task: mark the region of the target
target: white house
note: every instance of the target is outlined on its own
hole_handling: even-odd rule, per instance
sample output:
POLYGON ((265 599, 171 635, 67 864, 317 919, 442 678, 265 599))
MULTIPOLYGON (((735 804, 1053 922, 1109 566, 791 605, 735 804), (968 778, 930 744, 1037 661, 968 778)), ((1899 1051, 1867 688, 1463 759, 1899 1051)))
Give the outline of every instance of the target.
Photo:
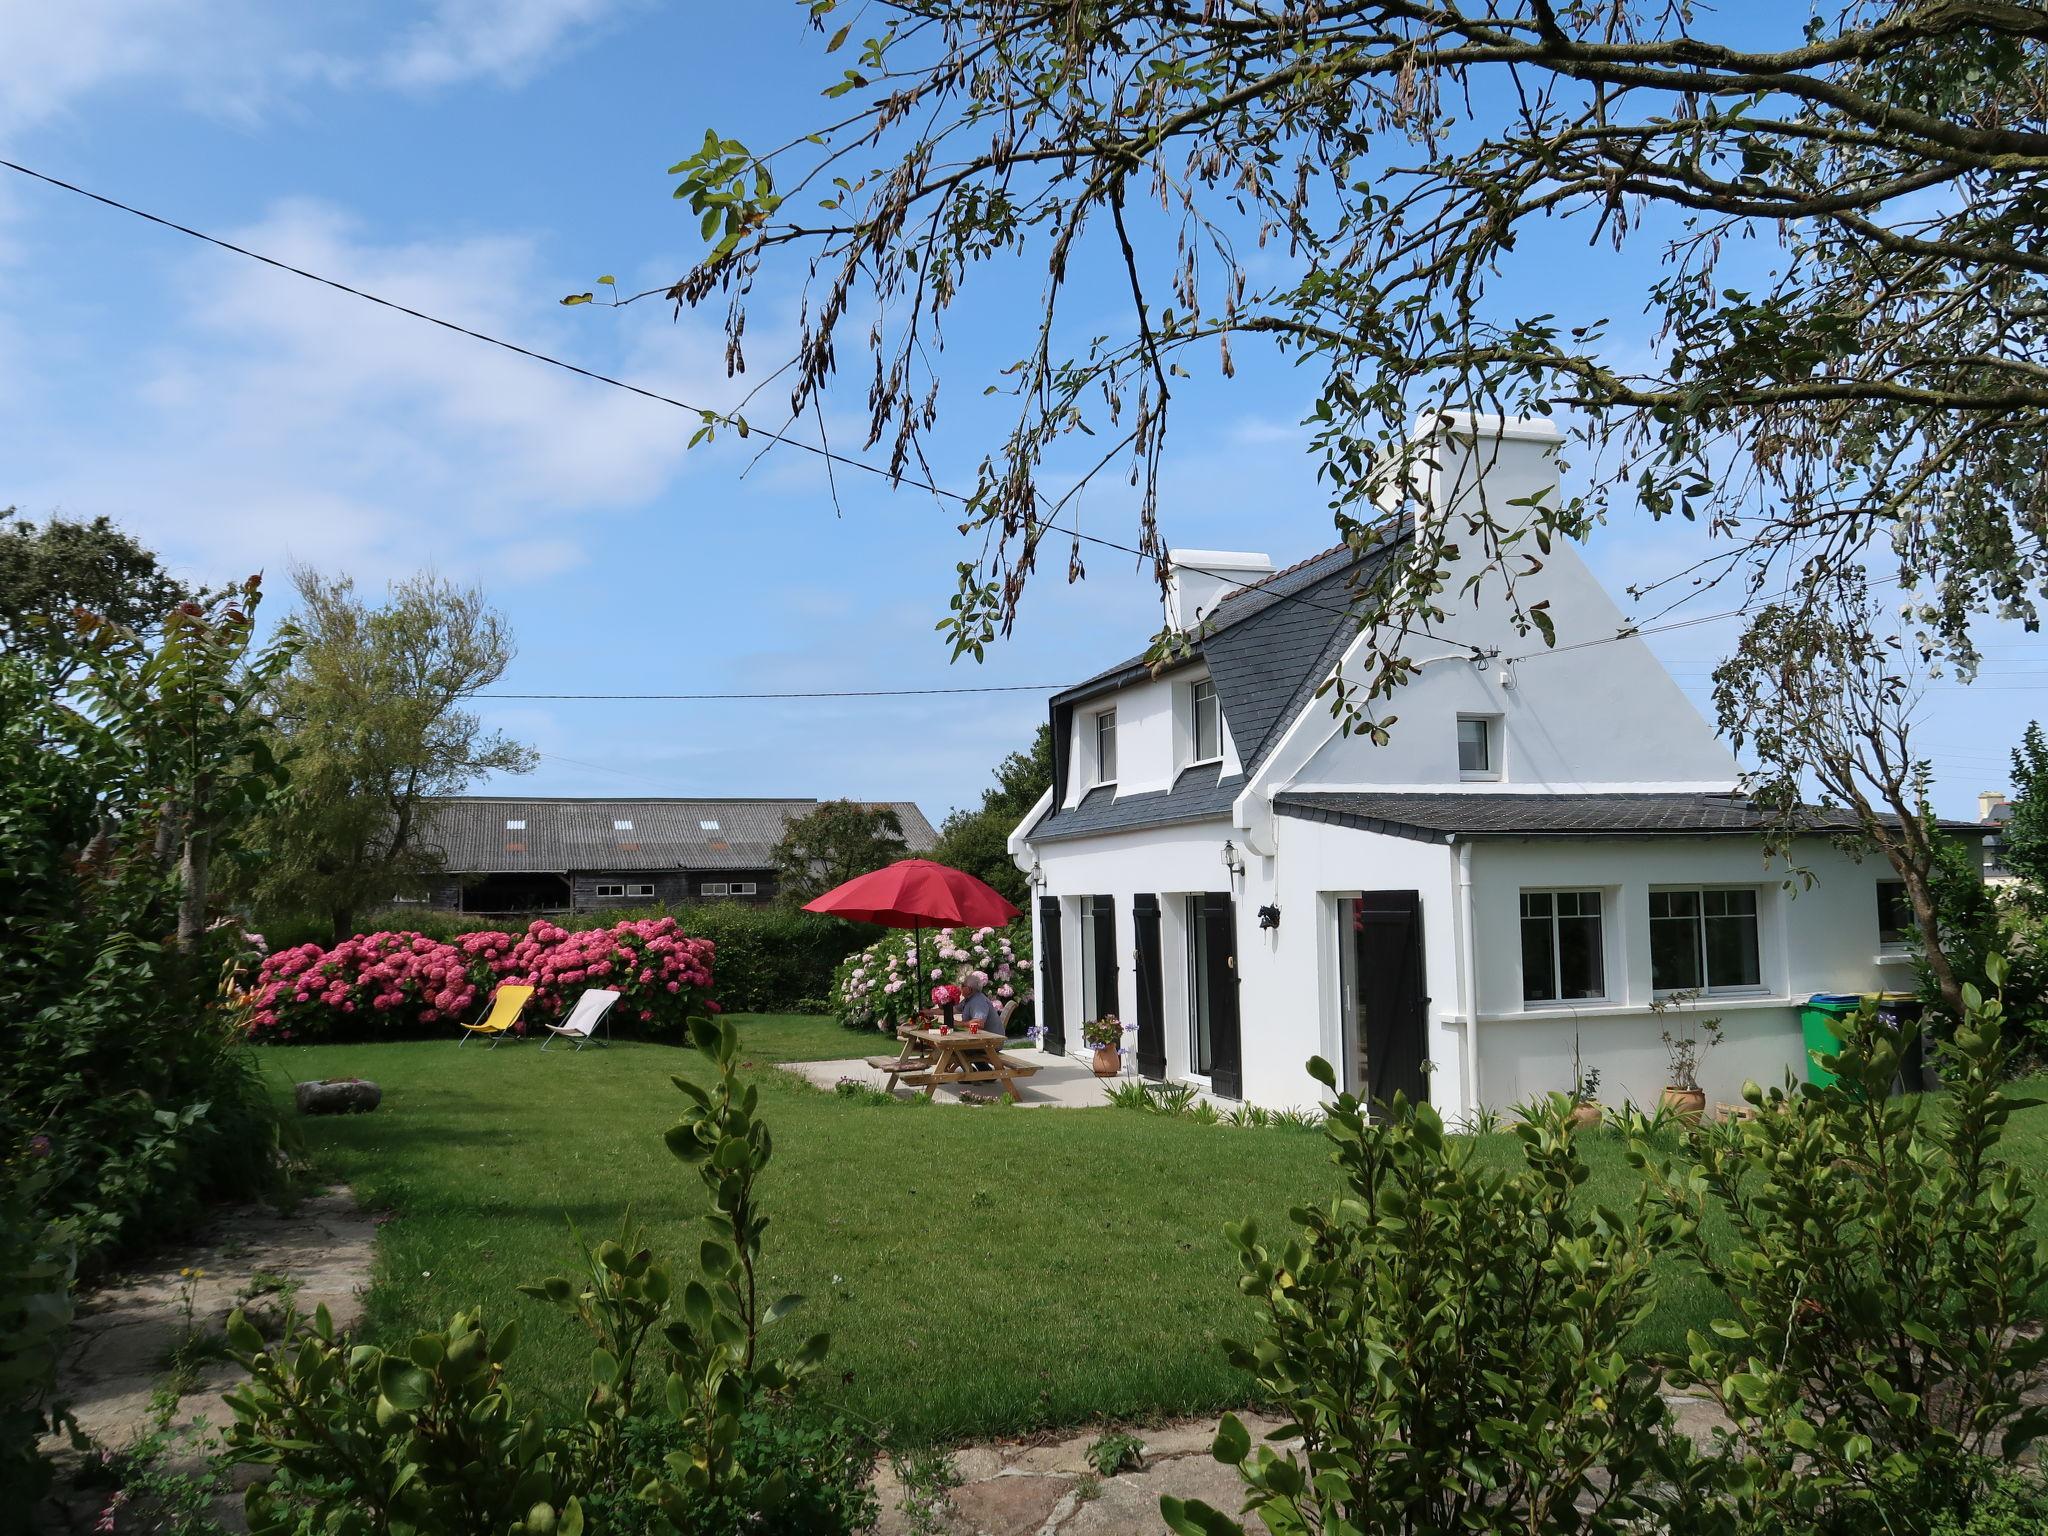
MULTIPOLYGON (((1616 640, 1624 617, 1569 544, 1555 544, 1523 595, 1550 599, 1555 647, 1516 634, 1499 606, 1447 598, 1446 641, 1410 640, 1420 674, 1398 693, 1390 742, 1343 732, 1317 688, 1364 639, 1344 612, 1359 556, 1341 547, 1276 573, 1264 555, 1178 550, 1170 605, 1193 654, 1162 670, 1132 659, 1052 698, 1056 782, 1013 834, 1010 852, 1033 880, 1038 999, 1049 1048, 1083 1055, 1079 1023, 1112 1011, 1135 1028, 1135 1070, 1272 1107, 1316 1102, 1306 1059, 1326 1056, 1355 1092, 1425 1095, 1450 1119, 1571 1086, 1574 1055, 1601 1072, 1601 1099, 1653 1104, 1668 1075, 1658 997, 1698 988, 1691 1012, 1720 1017, 1726 1036, 1700 1074, 1710 1102, 1735 1100, 1745 1079, 1773 1082, 1804 1068, 1798 1008, 1810 994, 1910 988, 1897 890, 1882 859, 1859 863, 1832 846, 1819 819, 1797 858, 1816 883, 1797 888, 1763 856, 1764 815, 1740 798, 1735 760, 1639 638, 1616 640)), ((1483 476, 1494 509, 1555 488, 1558 435, 1550 425, 1479 418, 1445 433, 1421 504, 1453 517, 1483 476)), ((1364 558, 1404 559, 1405 538, 1364 558)))

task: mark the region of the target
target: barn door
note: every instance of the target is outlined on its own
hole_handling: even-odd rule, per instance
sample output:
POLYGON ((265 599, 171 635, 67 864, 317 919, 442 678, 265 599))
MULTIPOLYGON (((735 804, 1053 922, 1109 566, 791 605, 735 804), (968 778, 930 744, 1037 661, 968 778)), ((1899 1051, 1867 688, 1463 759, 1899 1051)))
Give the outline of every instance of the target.
POLYGON ((1196 980, 1206 985, 1210 1040, 1210 1076, 1212 1089, 1219 1097, 1242 1099, 1242 1066, 1234 904, 1230 894, 1210 892, 1200 896, 1206 976, 1196 980))
POLYGON ((1424 993, 1423 942, 1418 891, 1365 892, 1358 898, 1353 925, 1357 998, 1354 1051, 1361 1049, 1368 1097, 1375 1102, 1388 1102, 1399 1092, 1412 1104, 1428 1100, 1425 1029, 1428 998, 1424 993))
POLYGON ((1039 1022, 1042 1028, 1041 1049, 1048 1052, 1065 1053, 1064 1027, 1065 1019, 1063 995, 1064 982, 1060 900, 1056 897, 1039 897, 1039 962, 1041 992, 1037 1002, 1039 1022))
POLYGON ((1143 1077, 1158 1080, 1165 1076, 1163 996, 1163 967, 1160 907, 1157 895, 1141 893, 1132 897, 1132 915, 1134 934, 1134 973, 1137 1039, 1137 1072, 1143 1077))

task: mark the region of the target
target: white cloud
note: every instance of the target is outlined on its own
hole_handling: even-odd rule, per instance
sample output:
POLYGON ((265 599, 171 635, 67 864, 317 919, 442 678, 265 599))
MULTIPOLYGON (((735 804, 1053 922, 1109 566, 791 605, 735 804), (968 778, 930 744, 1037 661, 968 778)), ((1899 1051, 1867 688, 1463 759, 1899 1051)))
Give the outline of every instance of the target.
POLYGON ((0 0, 0 132, 12 133, 74 113, 89 97, 125 87, 169 95, 190 111, 250 122, 293 102, 307 86, 436 89, 482 79, 513 86, 524 82, 585 38, 619 9, 619 0, 436 0, 427 17, 392 39, 388 30, 365 26, 345 8, 280 5, 257 0, 84 0, 54 5, 45 0, 0 0))
POLYGON ((439 0, 430 19, 417 24, 379 64, 379 73, 386 82, 403 88, 434 88, 486 76, 510 85, 523 82, 615 10, 613 0, 439 0))
MULTIPOLYGON (((187 259, 171 289, 182 318, 167 334, 141 344, 89 419, 65 418, 43 433, 37 465, 8 490, 27 509, 114 516, 207 578, 303 559, 373 581, 428 565, 502 585, 535 584, 581 563, 594 536, 579 524, 648 503, 679 479, 694 419, 672 408, 568 374, 289 275, 208 251, 187 259)), ((667 325, 639 311, 562 310, 528 240, 508 234, 390 244, 372 240, 333 206, 303 201, 277 205, 258 226, 228 233, 239 243, 437 315, 543 350, 586 358, 621 353, 606 370, 677 397, 720 405, 733 393, 720 368, 720 339, 696 325, 667 325)), ((34 371, 39 347, 59 351, 61 337, 17 337, 19 370, 34 371)))

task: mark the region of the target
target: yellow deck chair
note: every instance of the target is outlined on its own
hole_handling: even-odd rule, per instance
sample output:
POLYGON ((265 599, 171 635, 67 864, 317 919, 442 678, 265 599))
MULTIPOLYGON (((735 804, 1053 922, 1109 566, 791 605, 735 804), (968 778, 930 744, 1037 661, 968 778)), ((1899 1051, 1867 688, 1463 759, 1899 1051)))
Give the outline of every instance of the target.
POLYGON ((493 1047, 509 1034, 535 989, 532 985, 500 985, 494 993, 488 1013, 478 1023, 461 1025, 465 1033, 460 1044, 466 1044, 469 1039, 482 1035, 490 1035, 493 1047))

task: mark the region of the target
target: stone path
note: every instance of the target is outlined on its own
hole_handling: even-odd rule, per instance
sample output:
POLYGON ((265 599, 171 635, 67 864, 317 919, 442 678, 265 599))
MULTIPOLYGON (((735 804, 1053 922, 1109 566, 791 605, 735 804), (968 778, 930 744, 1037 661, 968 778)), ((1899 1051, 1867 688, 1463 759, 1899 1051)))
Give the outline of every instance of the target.
MULTIPOLYGON (((153 1257, 148 1266, 80 1296, 70 1343, 60 1369, 59 1392, 95 1448, 118 1454, 159 1431, 176 1430, 172 1463, 198 1467, 204 1442, 232 1417, 220 1399, 241 1373, 230 1361, 197 1360, 181 1378, 170 1369, 169 1359, 192 1330, 219 1335, 238 1304, 268 1337, 276 1335, 286 1301, 306 1315, 325 1303, 338 1329, 356 1325, 371 1272, 376 1217, 358 1209, 345 1186, 302 1201, 288 1215, 260 1205, 223 1209, 198 1235, 153 1257)), ((91 1470, 60 1436, 45 1445, 58 1458, 63 1495, 52 1499, 39 1528, 55 1533, 93 1531, 106 1508, 107 1493, 71 1485, 92 1481, 91 1470)), ((239 1498, 215 1515, 239 1529, 239 1498)), ((140 1510, 131 1524, 117 1508, 114 1530, 143 1529, 140 1510)))
MULTIPOLYGON (((1098 1475, 1087 1454, 1102 1432, 1095 1430, 1060 1439, 971 1446, 952 1453, 952 1464, 959 1483, 938 1501, 939 1508, 921 1521, 911 1493, 888 1462, 881 1464, 874 1483, 883 1508, 873 1536, 1158 1536, 1169 1531, 1158 1510, 1160 1495, 1201 1500, 1235 1517, 1243 1501, 1244 1487, 1235 1469, 1216 1462, 1210 1454, 1218 1419, 1176 1421, 1161 1428, 1130 1431, 1145 1444, 1140 1467, 1109 1478, 1098 1475)), ((1725 1420, 1708 1400, 1672 1391, 1665 1399, 1679 1428, 1703 1444, 1725 1420)), ((1280 1421, 1250 1413, 1238 1415, 1256 1444, 1280 1421)), ((1254 1516, 1244 1520, 1248 1533, 1265 1531, 1254 1516)))

